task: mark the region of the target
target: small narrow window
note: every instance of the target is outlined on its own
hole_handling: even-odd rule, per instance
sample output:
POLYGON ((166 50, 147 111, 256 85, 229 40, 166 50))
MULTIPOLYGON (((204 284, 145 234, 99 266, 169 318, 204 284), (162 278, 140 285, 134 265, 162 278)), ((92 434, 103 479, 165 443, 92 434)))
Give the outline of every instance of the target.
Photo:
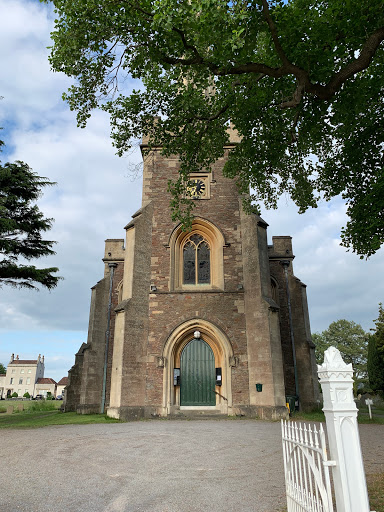
POLYGON ((183 252, 183 284, 189 285, 202 284, 209 284, 211 279, 210 272, 210 248, 208 242, 199 234, 196 233, 189 236, 184 245, 183 252))
POLYGON ((277 303, 275 304, 279 304, 279 299, 278 288, 276 283, 273 278, 272 280, 271 278, 271 291, 272 299, 277 303))
POLYGON ((196 263, 195 246, 190 240, 185 244, 184 249, 184 284, 195 284, 196 278, 195 280, 196 270, 196 263))

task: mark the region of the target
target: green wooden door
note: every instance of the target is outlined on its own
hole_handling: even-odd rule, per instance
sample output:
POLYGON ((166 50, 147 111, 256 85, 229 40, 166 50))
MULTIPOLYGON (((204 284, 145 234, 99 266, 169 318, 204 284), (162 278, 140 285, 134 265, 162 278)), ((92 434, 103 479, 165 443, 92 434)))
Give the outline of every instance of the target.
POLYGON ((183 406, 212 406, 216 405, 215 388, 215 364, 213 351, 206 342, 201 339, 193 339, 184 348, 181 355, 180 395, 180 404, 183 406))

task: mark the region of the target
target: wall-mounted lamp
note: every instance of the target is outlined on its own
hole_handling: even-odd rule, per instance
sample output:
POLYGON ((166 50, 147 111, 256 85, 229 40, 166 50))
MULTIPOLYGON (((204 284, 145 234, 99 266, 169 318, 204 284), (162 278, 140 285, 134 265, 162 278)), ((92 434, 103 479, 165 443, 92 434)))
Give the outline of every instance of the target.
POLYGON ((256 383, 256 391, 258 392, 262 392, 262 388, 263 384, 261 383, 256 383))
POLYGON ((194 337, 195 339, 199 339, 201 337, 201 333, 199 331, 195 331, 194 333, 194 337))
POLYGON ((152 284, 150 286, 150 291, 152 292, 156 292, 157 290, 157 289, 156 285, 152 284))
POLYGON ((239 283, 241 284, 238 284, 237 288, 240 292, 241 291, 244 289, 243 284, 239 283))

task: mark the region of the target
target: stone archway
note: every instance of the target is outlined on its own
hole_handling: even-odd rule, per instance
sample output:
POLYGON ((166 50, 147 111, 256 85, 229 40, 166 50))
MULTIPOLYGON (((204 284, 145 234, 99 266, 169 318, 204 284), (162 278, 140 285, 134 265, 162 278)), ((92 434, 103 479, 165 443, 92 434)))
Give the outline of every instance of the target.
POLYGON ((216 409, 225 414, 230 412, 232 408, 232 391, 231 366, 234 359, 232 347, 225 333, 214 324, 205 320, 199 319, 192 319, 183 323, 174 329, 170 334, 163 348, 162 356, 165 363, 163 373, 163 415, 168 415, 173 413, 180 409, 180 387, 174 384, 174 368, 180 368, 182 352, 189 342, 195 338, 195 333, 198 332, 202 339, 209 347, 213 354, 215 368, 221 368, 222 386, 215 386, 215 390, 216 404, 207 407, 216 409))

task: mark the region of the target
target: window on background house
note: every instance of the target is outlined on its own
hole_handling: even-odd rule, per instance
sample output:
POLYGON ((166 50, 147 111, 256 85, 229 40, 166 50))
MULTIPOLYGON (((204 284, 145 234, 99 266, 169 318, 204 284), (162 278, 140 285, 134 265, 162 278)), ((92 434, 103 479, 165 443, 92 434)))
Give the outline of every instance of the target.
POLYGON ((22 375, 24 373, 24 369, 21 369, 20 372, 22 375))
POLYGON ((18 389, 18 394, 20 397, 21 393, 21 389, 18 389))
POLYGON ((23 384, 23 380, 21 377, 19 380, 19 384, 23 384))
POLYGON ((10 384, 13 384, 14 378, 10 378, 10 384))
POLYGON ((28 369, 28 373, 31 373, 32 370, 30 369, 28 369))
POLYGON ((11 373, 15 373, 16 371, 17 370, 13 369, 12 368, 11 373))
POLYGON ((26 380, 26 384, 29 385, 30 383, 30 378, 29 376, 26 380))

